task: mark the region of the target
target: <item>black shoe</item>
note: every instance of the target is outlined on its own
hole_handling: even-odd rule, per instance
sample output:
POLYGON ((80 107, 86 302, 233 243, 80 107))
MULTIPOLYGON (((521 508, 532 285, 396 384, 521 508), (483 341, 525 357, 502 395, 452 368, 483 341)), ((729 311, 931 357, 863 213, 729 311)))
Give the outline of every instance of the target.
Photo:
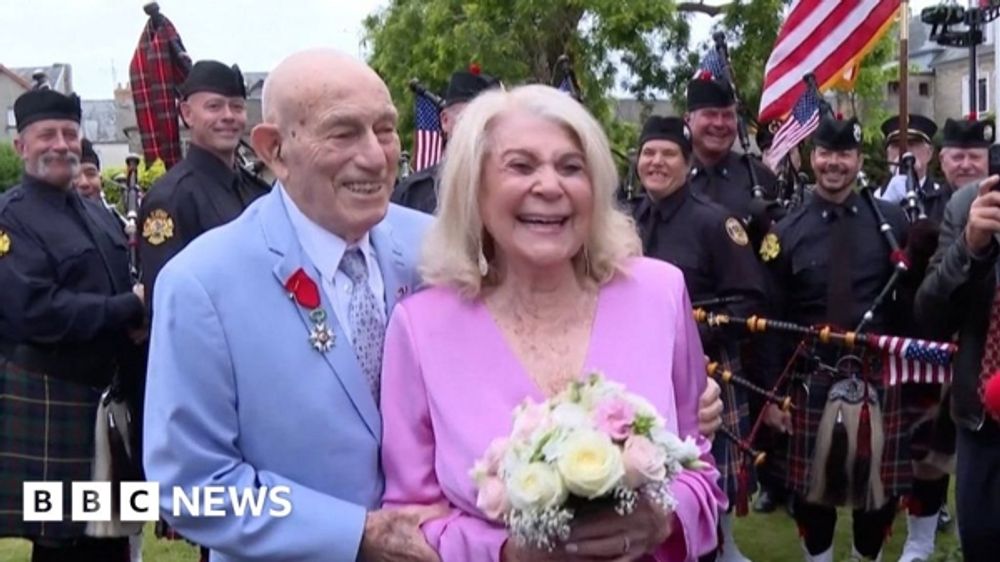
POLYGON ((753 506, 753 510, 758 513, 770 513, 776 511, 776 502, 772 494, 768 489, 765 488, 760 491, 755 500, 753 506))
POLYGON ((938 516, 937 529, 938 532, 943 532, 948 530, 953 520, 952 516, 948 510, 946 506, 945 506, 940 509, 938 516))

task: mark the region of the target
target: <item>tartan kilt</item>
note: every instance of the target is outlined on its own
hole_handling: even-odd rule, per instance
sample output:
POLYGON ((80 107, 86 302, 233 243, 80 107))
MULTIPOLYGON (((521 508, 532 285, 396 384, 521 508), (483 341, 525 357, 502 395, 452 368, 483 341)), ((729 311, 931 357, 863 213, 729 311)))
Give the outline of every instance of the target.
MULTIPOLYGON (((751 478, 748 490, 753 491, 753 459, 748 458, 731 439, 722 435, 717 435, 712 444, 712 454, 720 474, 719 484, 729 499, 731 505, 735 505, 737 498, 738 476, 741 467, 745 464, 751 478)), ((722 424, 745 441, 751 430, 750 408, 747 392, 744 388, 734 384, 727 384, 719 381, 723 405, 722 424)), ((713 350, 713 359, 718 360, 720 364, 739 376, 743 375, 739 360, 732 360, 722 345, 713 350)))
POLYGON ((83 537, 86 522, 70 522, 70 481, 90 481, 94 451, 94 427, 100 394, 98 389, 26 370, 0 357, 0 537, 43 537, 57 539, 83 537), (22 485, 25 481, 63 481, 63 522, 23 522, 22 485))
POLYGON ((910 447, 916 476, 931 479, 936 478, 948 473, 955 473, 956 428, 951 417, 950 399, 951 385, 912 383, 902 385, 902 394, 910 431, 910 447))
MULTIPOLYGON (((792 411, 792 434, 784 439, 784 451, 779 452, 785 465, 783 479, 786 489, 800 497, 808 497, 813 470, 824 470, 822 466, 814 466, 813 459, 818 431, 829 391, 836 380, 829 373, 819 371, 811 373, 798 373, 792 378, 788 392, 796 409, 792 411)), ((881 359, 869 356, 865 361, 865 374, 868 381, 877 391, 883 421, 884 435, 884 447, 879 471, 886 497, 894 498, 907 494, 910 488, 913 472, 909 444, 909 434, 907 413, 903 405, 900 385, 887 387, 883 385, 881 374, 881 359)))

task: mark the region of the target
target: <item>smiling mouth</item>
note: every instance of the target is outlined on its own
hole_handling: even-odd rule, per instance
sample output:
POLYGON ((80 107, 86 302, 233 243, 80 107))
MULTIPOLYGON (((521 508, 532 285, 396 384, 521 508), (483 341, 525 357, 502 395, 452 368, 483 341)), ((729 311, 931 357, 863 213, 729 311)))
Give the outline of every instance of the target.
POLYGON ((570 218, 569 216, 554 216, 532 215, 518 215, 516 218, 517 222, 528 227, 533 230, 544 231, 551 231, 558 230, 567 224, 570 218))
POLYGON ((353 193, 361 195, 372 195, 377 193, 382 190, 383 184, 380 182, 351 182, 343 184, 344 188, 353 193))

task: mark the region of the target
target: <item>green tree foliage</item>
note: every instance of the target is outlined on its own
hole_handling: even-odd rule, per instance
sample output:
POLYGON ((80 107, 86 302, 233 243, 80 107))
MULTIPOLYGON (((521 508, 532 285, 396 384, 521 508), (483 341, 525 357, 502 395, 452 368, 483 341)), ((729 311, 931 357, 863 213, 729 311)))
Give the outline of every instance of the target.
POLYGON ((412 95, 406 90, 410 78, 418 78, 431 90, 442 91, 450 74, 475 62, 487 73, 499 75, 507 85, 531 82, 552 84, 556 78, 557 61, 562 54, 570 55, 580 84, 584 103, 605 126, 613 140, 633 143, 635 131, 614 122, 610 92, 617 86, 640 95, 663 88, 670 74, 663 62, 673 60, 673 53, 686 51, 690 26, 672 1, 624 2, 617 0, 394 0, 385 8, 365 20, 366 40, 371 52, 370 63, 386 80, 401 112, 401 133, 405 142, 411 137, 413 116, 412 95), (614 83, 622 74, 627 75, 624 85, 614 83))
POLYGON ((21 159, 11 143, 0 143, 0 194, 20 181, 23 168, 21 159))

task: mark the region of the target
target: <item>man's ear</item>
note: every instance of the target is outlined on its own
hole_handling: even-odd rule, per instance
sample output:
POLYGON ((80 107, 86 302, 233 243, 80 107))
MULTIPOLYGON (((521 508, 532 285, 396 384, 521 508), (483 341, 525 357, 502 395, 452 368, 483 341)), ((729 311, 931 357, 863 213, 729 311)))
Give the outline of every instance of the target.
POLYGON ((280 180, 287 175, 287 170, 282 153, 282 142, 281 133, 277 125, 265 122, 255 126, 250 133, 250 143, 255 153, 280 180))
POLYGON ((25 144, 22 138, 21 134, 17 134, 14 139, 13 142, 14 147, 19 156, 24 157, 25 144))
POLYGON ((182 122, 184 126, 190 129, 190 125, 192 112, 192 109, 189 101, 185 100, 179 103, 179 112, 182 122))

